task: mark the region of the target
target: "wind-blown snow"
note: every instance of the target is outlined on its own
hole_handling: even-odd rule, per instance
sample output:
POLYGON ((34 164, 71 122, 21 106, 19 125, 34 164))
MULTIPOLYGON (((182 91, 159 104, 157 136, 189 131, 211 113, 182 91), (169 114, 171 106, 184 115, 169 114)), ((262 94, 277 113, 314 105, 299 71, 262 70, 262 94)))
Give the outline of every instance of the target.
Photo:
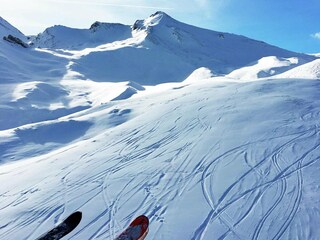
MULTIPOLYGON (((301 62, 298 58, 279 59, 279 58, 272 56, 268 57, 265 57, 261 59, 256 63, 249 66, 245 67, 235 70, 229 74, 228 73, 227 77, 244 80, 248 80, 251 79, 251 80, 268 77, 284 72, 301 64, 301 62)), ((302 61, 303 64, 305 62, 303 61, 302 61)))
POLYGON ((292 70, 285 72, 277 76, 279 78, 294 78, 313 79, 320 79, 320 59, 317 59, 315 60, 300 66, 292 69, 292 70))
POLYGON ((26 49, 0 39, 0 195, 0 239, 35 239, 59 223, 71 213, 78 210, 84 213, 80 224, 66 239, 113 239, 138 215, 145 214, 151 219, 148 239, 318 239, 320 235, 318 224, 320 220, 319 133, 320 97, 319 60, 314 56, 294 53, 243 37, 196 28, 179 22, 160 12, 144 20, 137 21, 130 30, 124 25, 96 23, 88 30, 72 29, 60 26, 39 35, 34 43, 43 47, 26 49), (97 26, 101 32, 120 33, 90 42, 88 35, 97 26), (49 32, 58 38, 46 41, 49 32))

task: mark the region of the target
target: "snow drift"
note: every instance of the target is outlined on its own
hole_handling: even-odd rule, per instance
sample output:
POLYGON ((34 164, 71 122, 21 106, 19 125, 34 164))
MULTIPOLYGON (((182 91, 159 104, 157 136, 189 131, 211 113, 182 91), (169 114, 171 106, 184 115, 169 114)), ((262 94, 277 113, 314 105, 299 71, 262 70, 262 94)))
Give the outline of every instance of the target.
POLYGON ((297 58, 280 58, 273 56, 268 56, 270 57, 265 57, 259 60, 258 61, 257 63, 235 70, 226 76, 232 78, 244 80, 250 80, 248 79, 254 80, 256 79, 268 77, 276 75, 298 66, 305 62, 306 61, 301 62, 301 60, 297 58))
POLYGON ((312 79, 320 79, 320 59, 317 59, 313 61, 300 66, 292 69, 291 70, 277 76, 277 78, 293 78, 312 79))

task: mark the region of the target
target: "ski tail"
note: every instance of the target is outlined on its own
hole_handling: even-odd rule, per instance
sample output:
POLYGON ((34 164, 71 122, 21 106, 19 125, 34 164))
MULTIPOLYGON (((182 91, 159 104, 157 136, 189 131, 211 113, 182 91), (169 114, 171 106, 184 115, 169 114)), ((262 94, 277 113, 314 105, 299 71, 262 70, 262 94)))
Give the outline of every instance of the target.
POLYGON ((144 240, 148 232, 149 228, 149 220, 147 216, 141 215, 132 221, 128 228, 123 231, 115 240, 144 240))
POLYGON ((51 230, 39 237, 37 240, 58 240, 62 238, 74 230, 79 224, 82 218, 82 213, 79 211, 73 213, 69 216, 61 223, 57 226, 51 230))

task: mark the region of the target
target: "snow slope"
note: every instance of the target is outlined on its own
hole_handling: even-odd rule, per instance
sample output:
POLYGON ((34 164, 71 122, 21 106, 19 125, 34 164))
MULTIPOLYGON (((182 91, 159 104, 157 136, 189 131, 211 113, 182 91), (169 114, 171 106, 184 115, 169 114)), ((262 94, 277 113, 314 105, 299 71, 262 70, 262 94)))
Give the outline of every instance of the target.
MULTIPOLYGON (((88 30, 72 29, 60 26, 51 28, 33 40, 36 47, 25 49, 0 39, 0 182, 0 239, 35 239, 59 223, 71 213, 78 210, 83 212, 83 221, 66 239, 114 239, 137 215, 146 214, 150 219, 149 239, 319 239, 320 203, 319 151, 320 81, 317 71, 319 63, 315 56, 294 53, 243 37, 196 28, 176 21, 161 11, 144 20, 138 20, 129 31, 127 26, 97 23, 88 30), (100 35, 91 41, 92 28, 97 28, 100 35), (48 32, 56 36, 49 41, 48 32)), ((7 28, 0 25, 0 32, 7 28)))
POLYGON ((16 37, 20 38, 20 39, 25 41, 27 39, 25 35, 16 28, 9 23, 4 19, 1 16, 0 18, 0 36, 1 40, 4 36, 8 36, 10 34, 16 37))
MULTIPOLYGON (((0 38, 0 130, 5 130, 32 123, 51 120, 55 120, 59 118, 88 108, 96 104, 95 100, 97 96, 104 95, 103 99, 106 102, 119 98, 127 98, 138 92, 142 87, 130 81, 115 83, 92 84, 88 81, 79 80, 85 78, 79 73, 75 73, 69 70, 73 56, 69 53, 62 52, 59 50, 50 51, 38 48, 31 48, 25 49, 18 45, 10 43, 0 38), (71 81, 75 78, 77 82, 71 81)), ((60 27, 54 27, 56 33, 61 33, 66 40, 65 46, 77 40, 78 45, 87 42, 87 46, 94 45, 103 42, 118 39, 120 35, 127 36, 131 32, 130 27, 119 24, 105 24, 97 22, 89 30, 91 35, 87 34, 87 38, 81 38, 80 33, 75 35, 76 30, 60 27)), ((6 35, 11 34, 20 38, 26 40, 25 36, 15 28, 3 19, 0 19, 0 34, 6 35)), ((101 98, 99 98, 99 105, 101 102, 101 98)), ((55 40, 60 40, 56 36, 55 40)))
POLYGON ((313 79, 320 79, 320 59, 317 59, 315 60, 300 66, 292 69, 292 70, 285 72, 277 76, 277 78, 294 78, 313 79))
POLYGON ((38 35, 32 40, 32 44, 37 47, 47 48, 62 49, 67 49, 80 50, 85 48, 98 46, 104 43, 109 43, 126 39, 131 37, 131 30, 130 26, 119 24, 103 23, 99 22, 95 22, 89 29, 76 29, 58 25, 47 29, 42 33, 38 35))
POLYGON ((112 24, 101 24, 97 32, 105 34, 104 44, 96 48, 97 44, 92 44, 96 33, 92 33, 92 29, 73 29, 60 26, 56 26, 48 29, 37 37, 34 44, 43 48, 63 48, 67 50, 79 50, 71 53, 75 56, 69 68, 79 73, 85 78, 101 82, 105 81, 110 82, 133 81, 145 85, 154 85, 167 82, 181 82, 196 69, 204 66, 217 75, 223 75, 257 61, 263 57, 274 56, 278 58, 297 58, 299 62, 307 62, 316 58, 313 56, 291 52, 274 46, 269 45, 263 42, 232 34, 213 31, 199 28, 182 23, 162 12, 158 12, 143 20, 139 20, 134 23, 130 32, 128 26, 112 24), (106 29, 102 26, 112 26, 112 29, 106 29), (114 36, 111 43, 108 36, 114 36))
POLYGON ((65 102, 64 106, 67 107, 67 101, 63 101, 63 97, 67 96, 67 90, 57 82, 61 80, 66 71, 65 66, 68 62, 64 59, 58 58, 50 54, 38 51, 34 49, 26 49, 14 44, 12 44, 0 39, 0 126, 1 130, 22 125, 28 123, 43 120, 50 118, 48 115, 57 115, 52 111, 58 108, 53 107, 49 110, 49 105, 65 102), (43 106, 47 106, 45 110, 43 106))
POLYGON ((213 31, 199 28, 179 22, 162 12, 158 12, 143 20, 137 21, 132 27, 138 31, 146 31, 148 34, 144 43, 149 47, 161 47, 164 51, 168 51, 180 56, 187 61, 198 67, 206 67, 217 73, 222 74, 228 73, 232 70, 245 66, 264 57, 270 56, 283 57, 295 57, 304 58, 310 60, 309 56, 302 54, 295 53, 267 44, 263 42, 250 39, 246 37, 233 34, 213 31))
POLYGON ((287 71, 290 69, 302 64, 300 60, 297 58, 280 58, 280 59, 274 56, 268 56, 270 57, 265 57, 261 59, 256 63, 252 65, 238 69, 234 70, 234 71, 227 75, 227 77, 243 80, 247 80, 251 79, 251 80, 268 77, 287 71))
POLYGON ((224 79, 209 79, 187 85, 156 87, 131 99, 103 105, 71 116, 66 119, 40 126, 34 125, 15 130, 15 137, 24 143, 6 146, 7 157, 24 156, 24 160, 13 164, 3 165, 0 169, 0 180, 7 183, 0 186, 1 196, 0 208, 2 213, 0 235, 1 239, 34 239, 76 210, 82 210, 85 216, 79 226, 67 239, 112 239, 137 215, 146 214, 151 221, 148 239, 295 239, 317 239, 320 235, 318 224, 320 218, 319 203, 319 123, 320 103, 318 98, 320 86, 318 81, 296 80, 265 80, 257 82, 243 83, 228 81, 224 79), (64 143, 59 149, 42 154, 43 148, 49 149, 56 142, 64 143), (27 159, 26 148, 31 149, 35 157, 27 159))
MULTIPOLYGON (((72 111, 73 106, 68 106, 69 101, 64 98, 68 95, 68 91, 59 82, 66 73, 66 67, 68 60, 37 49, 28 48, 24 48, 19 45, 7 42, 1 38, 0 41, 0 130, 11 128, 34 122, 51 119, 64 115, 64 113, 70 113, 83 107, 74 108, 72 111), (61 104, 63 108, 59 107, 61 104)), ((6 36, 10 34, 27 42, 27 38, 19 31, 4 20, 0 18, 0 35, 6 36)))

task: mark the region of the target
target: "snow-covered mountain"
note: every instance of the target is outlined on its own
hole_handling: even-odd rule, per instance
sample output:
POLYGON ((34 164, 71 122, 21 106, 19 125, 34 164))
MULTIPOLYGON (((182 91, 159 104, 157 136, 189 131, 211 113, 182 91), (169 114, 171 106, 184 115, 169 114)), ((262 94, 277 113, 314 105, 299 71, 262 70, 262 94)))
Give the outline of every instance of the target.
POLYGON ((0 37, 1 39, 5 36, 11 35, 10 34, 23 40, 26 40, 26 36, 16 28, 9 23, 4 19, 1 16, 0 19, 0 37))
POLYGON ((51 27, 47 29, 42 33, 33 38, 32 44, 37 47, 47 48, 62 49, 69 49, 71 50, 82 49, 90 47, 95 47, 107 43, 124 40, 131 37, 131 30, 130 26, 119 24, 103 23, 99 22, 95 22, 89 29, 78 29, 70 28, 63 26, 57 26, 51 27))
POLYGON ((316 60, 309 62, 298 67, 294 68, 289 71, 287 71, 277 76, 279 78, 293 78, 312 79, 320 79, 320 59, 316 59, 316 60))
POLYGON ((180 22, 160 11, 143 20, 138 20, 132 26, 96 22, 88 29, 75 29, 62 26, 51 27, 38 35, 28 38, 4 20, 0 19, 0 150, 0 239, 34 239, 53 227, 72 212, 78 210, 84 212, 80 225, 65 239, 114 239, 134 217, 145 213, 150 219, 149 239, 318 239, 320 235, 318 224, 320 220, 319 136, 320 96, 319 56, 296 53, 241 36, 198 28, 180 22), (4 39, 8 34, 30 44, 27 48, 4 39))
MULTIPOLYGON (((315 58, 311 56, 292 52, 241 36, 225 33, 202 29, 179 22, 162 12, 158 12, 143 20, 138 20, 131 27, 117 24, 95 24, 89 29, 74 29, 58 26, 47 29, 44 33, 38 35, 33 43, 37 46, 48 48, 61 48, 71 50, 84 50, 78 52, 77 56, 70 68, 80 73, 85 77, 96 81, 103 81, 116 82, 129 80, 144 84, 152 85, 161 83, 182 81, 196 69, 202 67, 208 68, 217 75, 229 73, 233 70, 246 66, 258 61, 263 57, 274 56, 278 58, 296 58, 298 62, 307 62, 315 58), (94 46, 105 43, 97 50, 94 46), (124 71, 123 71, 123 66, 131 66, 124 71)), ((271 68, 274 66, 266 66, 271 68)))
POLYGON ((226 33, 213 31, 199 28, 179 22, 162 12, 157 12, 145 20, 137 21, 132 27, 138 31, 146 31, 147 35, 146 40, 153 43, 151 47, 158 46, 163 48, 168 51, 180 56, 196 66, 209 68, 215 72, 224 74, 229 72, 234 69, 250 64, 266 56, 289 57, 299 57, 309 59, 309 57, 302 54, 295 53, 269 45, 263 42, 250 39, 242 36, 226 33))

